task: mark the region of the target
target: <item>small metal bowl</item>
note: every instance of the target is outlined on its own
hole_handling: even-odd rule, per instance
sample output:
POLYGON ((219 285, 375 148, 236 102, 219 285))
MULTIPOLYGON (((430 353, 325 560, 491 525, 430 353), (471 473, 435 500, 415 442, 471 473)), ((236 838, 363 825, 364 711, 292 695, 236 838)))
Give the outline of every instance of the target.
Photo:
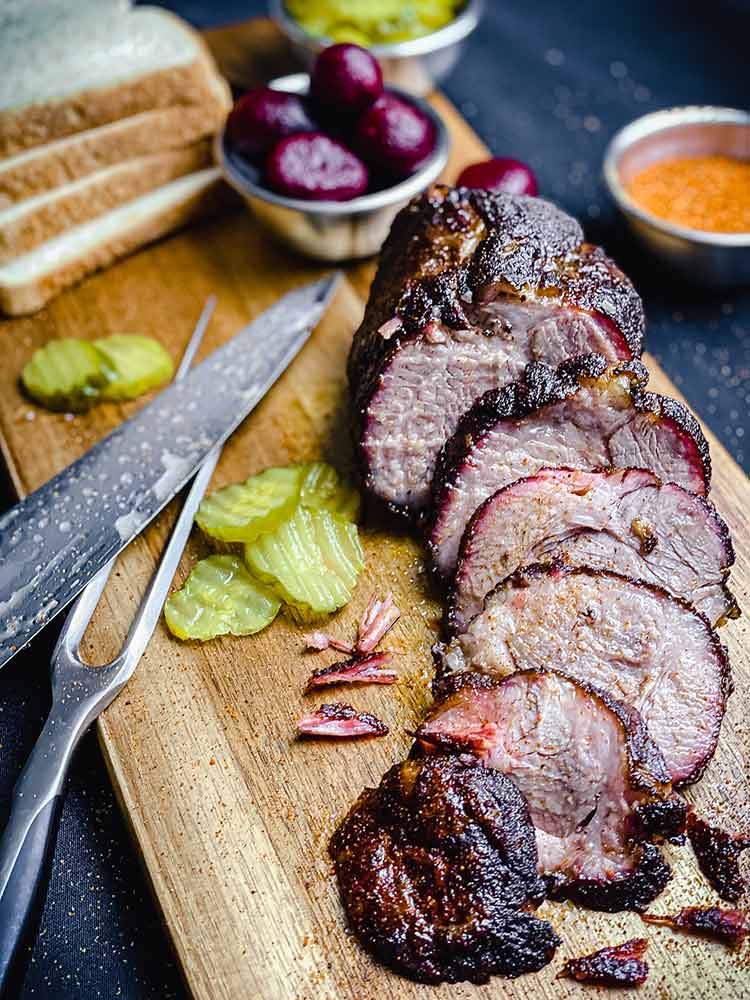
POLYGON ((750 233, 719 233, 697 230, 671 223, 648 212, 632 199, 627 190, 628 183, 637 173, 656 161, 681 156, 725 155, 750 161, 750 113, 735 109, 705 106, 676 108, 652 113, 637 119, 621 130, 613 137, 605 153, 604 176, 610 192, 638 239, 665 265, 694 282, 718 288, 750 284, 750 233))
MULTIPOLYGON (((412 198, 436 179, 447 163, 449 147, 448 133, 441 119, 427 103, 396 90, 406 100, 414 104, 429 117, 435 128, 436 140, 434 152, 417 172, 393 186, 346 201, 311 201, 285 197, 262 185, 259 169, 228 147, 223 129, 215 139, 215 155, 227 181, 243 198, 256 218, 279 242, 312 259, 336 262, 366 258, 378 252, 398 211, 412 198)), ((270 84, 273 88, 294 93, 306 93, 309 86, 309 75, 301 73, 279 78, 270 84)))
MULTIPOLYGON (((466 38, 476 28, 482 13, 484 0, 467 0, 455 19, 443 28, 422 37, 395 43, 368 46, 380 63, 386 83, 419 97, 429 94, 451 71, 458 61, 466 38)), ((291 42, 294 49, 308 69, 319 52, 332 43, 331 39, 316 37, 307 33, 289 14, 283 0, 270 0, 271 16, 291 42)))

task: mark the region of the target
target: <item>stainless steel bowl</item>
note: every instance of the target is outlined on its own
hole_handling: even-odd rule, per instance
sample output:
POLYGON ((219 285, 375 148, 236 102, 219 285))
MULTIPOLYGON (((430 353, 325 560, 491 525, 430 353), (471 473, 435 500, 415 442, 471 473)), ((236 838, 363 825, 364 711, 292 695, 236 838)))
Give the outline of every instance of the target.
MULTIPOLYGON (((432 155, 416 173, 391 187, 346 201, 309 201, 285 197, 270 190, 261 184, 259 170, 227 146, 223 130, 216 138, 215 147, 216 158, 228 182, 243 198, 256 218, 276 239, 300 253, 317 260, 342 261, 370 257, 378 252, 398 211, 413 197, 436 179, 447 163, 449 147, 448 133, 441 119, 427 103, 402 93, 405 99, 417 105, 433 122, 436 132, 436 144, 432 155)), ((280 78, 269 84, 276 89, 297 93, 306 93, 309 85, 309 75, 300 73, 280 78)))
POLYGON ((695 282, 718 288, 750 284, 750 233, 717 233, 695 230, 668 222, 649 213, 631 198, 625 186, 636 174, 655 161, 678 156, 726 155, 750 161, 750 113, 736 109, 706 106, 676 108, 652 113, 635 120, 616 134, 605 152, 604 177, 611 194, 637 237, 664 265, 695 282))
MULTIPOLYGON (((455 19, 443 28, 423 37, 396 43, 369 46, 370 50, 380 63, 386 83, 419 97, 429 93, 447 76, 457 63, 465 40, 478 24, 482 13, 484 0, 468 0, 455 19)), ((331 44, 331 40, 310 35, 288 14, 283 0, 271 0, 270 9, 272 17, 290 41, 294 49, 308 68, 322 49, 331 44)))

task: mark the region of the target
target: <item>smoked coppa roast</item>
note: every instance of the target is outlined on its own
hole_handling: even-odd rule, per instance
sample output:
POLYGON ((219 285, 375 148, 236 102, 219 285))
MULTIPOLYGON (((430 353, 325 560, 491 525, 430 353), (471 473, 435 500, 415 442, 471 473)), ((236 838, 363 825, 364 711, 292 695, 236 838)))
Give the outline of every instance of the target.
POLYGON ((436 456, 466 410, 482 393, 517 379, 531 360, 556 364, 583 353, 598 352, 611 364, 641 356, 644 323, 641 301, 630 282, 600 248, 585 243, 580 223, 543 199, 486 191, 434 186, 400 211, 385 242, 362 324, 355 336, 347 367, 356 421, 355 435, 366 488, 393 510, 416 516, 428 506, 436 456))

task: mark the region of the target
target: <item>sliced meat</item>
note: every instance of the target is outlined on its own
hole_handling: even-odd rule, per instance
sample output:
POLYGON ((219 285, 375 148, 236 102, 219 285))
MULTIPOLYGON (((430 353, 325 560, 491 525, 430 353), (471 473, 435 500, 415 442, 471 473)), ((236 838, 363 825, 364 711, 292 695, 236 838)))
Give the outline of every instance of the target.
POLYGON ((673 483, 663 484, 652 472, 642 469, 610 469, 591 472, 560 468, 544 468, 533 476, 516 481, 493 494, 478 507, 465 531, 446 611, 446 631, 451 635, 464 631, 470 619, 482 609, 485 596, 499 582, 518 569, 553 555, 569 565, 611 570, 664 587, 671 594, 688 600, 714 624, 739 614, 737 603, 725 584, 735 557, 728 527, 709 501, 673 483))
POLYGON ((665 759, 673 785, 698 781, 714 752, 731 687, 728 654, 706 619, 683 601, 672 597, 664 589, 608 572, 547 563, 526 568, 512 575, 488 595, 484 609, 445 647, 436 647, 436 661, 441 677, 465 670, 502 678, 519 669, 551 665, 573 677, 609 691, 638 710, 665 759))
POLYGON ((523 797, 511 780, 468 759, 434 756, 397 764, 386 774, 378 788, 365 790, 331 840, 330 853, 334 860, 343 903, 351 925, 360 942, 380 960, 413 979, 428 983, 468 981, 485 984, 493 974, 511 977, 540 969, 551 960, 559 941, 551 926, 531 913, 544 896, 544 884, 538 873, 535 835, 523 797))
POLYGON ((466 674, 455 680, 455 689, 434 710, 416 733, 423 748, 472 753, 486 765, 508 775, 525 795, 536 830, 540 872, 548 878, 552 894, 599 910, 643 909, 665 886, 671 874, 652 838, 678 835, 685 826, 685 804, 672 790, 662 756, 649 737, 638 712, 593 687, 548 670, 534 669, 516 673, 501 681, 466 674))
POLYGON ((485 394, 462 418, 455 433, 442 450, 433 485, 434 512, 429 542, 433 565, 439 574, 447 578, 455 568, 461 538, 470 519, 480 504, 497 490, 521 478, 531 476, 547 465, 591 470, 602 467, 649 469, 664 482, 674 482, 700 495, 707 493, 710 476, 708 445, 694 417, 680 403, 644 390, 649 373, 638 361, 611 369, 605 357, 595 354, 575 359, 554 369, 539 363, 529 364, 521 381, 485 394))
POLYGON ((348 371, 356 422, 355 434, 365 485, 394 511, 415 514, 427 507, 436 457, 462 415, 482 393, 518 378, 529 361, 540 360, 554 365, 579 354, 597 350, 612 363, 640 356, 644 325, 643 306, 631 283, 599 248, 585 243, 579 222, 543 199, 435 186, 411 202, 397 217, 382 251, 363 322, 353 341, 348 371))

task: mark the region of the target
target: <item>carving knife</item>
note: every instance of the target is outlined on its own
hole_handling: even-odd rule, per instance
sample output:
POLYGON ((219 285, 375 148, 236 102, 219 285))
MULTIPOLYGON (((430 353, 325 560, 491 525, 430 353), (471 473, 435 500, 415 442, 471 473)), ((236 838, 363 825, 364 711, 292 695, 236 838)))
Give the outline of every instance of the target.
POLYGON ((88 581, 133 539, 185 485, 212 450, 223 443, 252 410, 295 357, 326 310, 338 280, 336 274, 288 293, 193 369, 181 382, 174 382, 129 420, 125 421, 78 460, 0 516, 0 668, 82 590, 88 581))

